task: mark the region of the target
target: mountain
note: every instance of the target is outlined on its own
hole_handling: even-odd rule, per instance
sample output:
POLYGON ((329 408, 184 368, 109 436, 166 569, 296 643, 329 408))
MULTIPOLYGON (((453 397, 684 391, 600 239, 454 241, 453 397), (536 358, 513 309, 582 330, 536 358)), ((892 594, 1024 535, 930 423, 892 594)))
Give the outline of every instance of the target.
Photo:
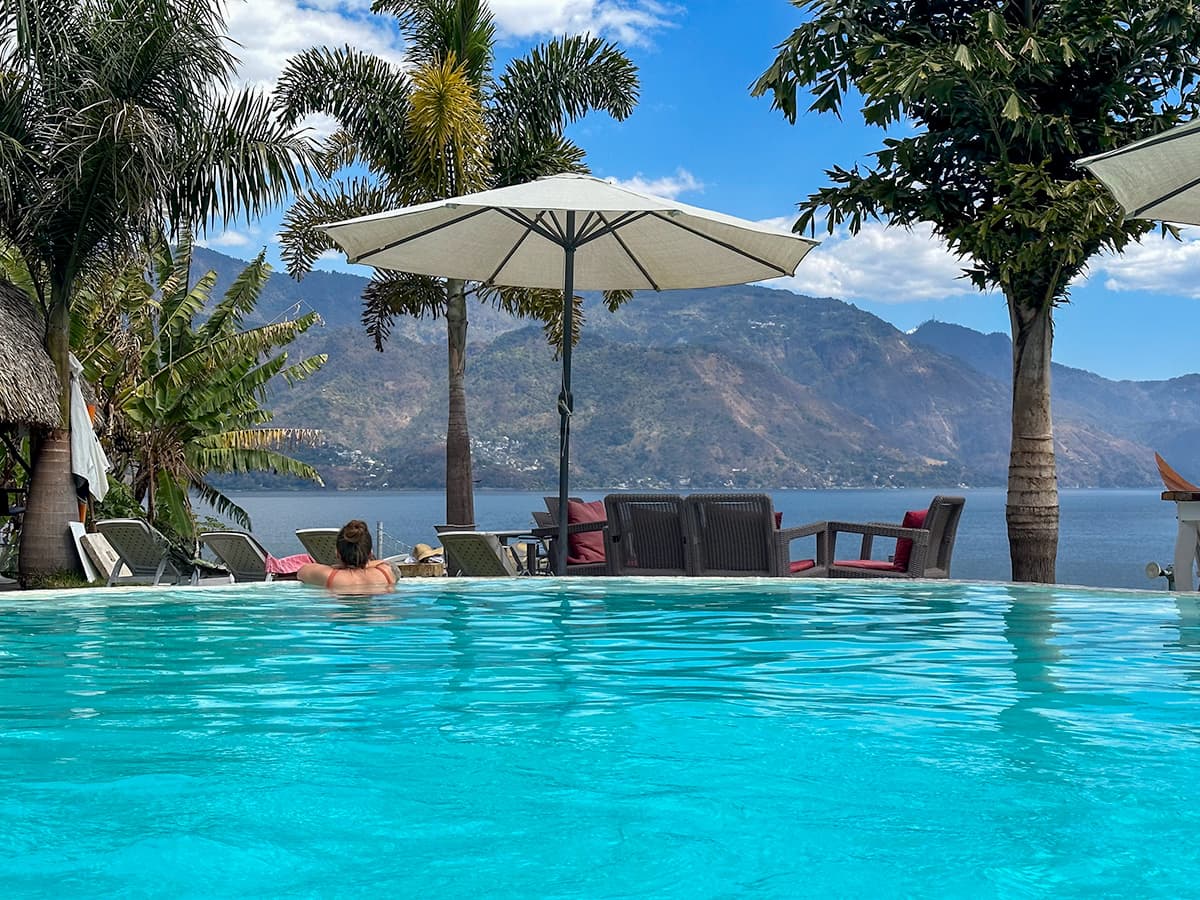
MULTIPOLYGON (((580 488, 647 488, 1003 485, 1006 479, 1010 406, 1008 338, 931 321, 910 335, 848 303, 750 286, 639 294, 616 313, 608 313, 597 296, 586 296, 582 338, 574 353, 573 483, 580 488)), ((327 445, 299 452, 327 473, 332 486, 438 487, 443 483, 446 379, 444 322, 400 319, 383 353, 377 353, 357 322, 362 278, 318 272, 299 282, 274 274, 258 310, 268 320, 299 303, 320 312, 326 324, 302 337, 299 353, 328 352, 331 361, 312 379, 272 397, 277 424, 323 429, 327 445)), ((477 304, 471 307, 468 397, 476 476, 481 486, 548 489, 556 483, 558 364, 540 329, 477 304)), ((1138 486, 1157 483, 1151 447, 1170 457, 1200 438, 1200 374, 1159 382, 1115 382, 1081 370, 1054 366, 1053 385, 1061 486, 1138 486)), ((237 273, 241 263, 208 251, 196 259, 225 280, 237 273)))
MULTIPOLYGON (((284 315, 318 311, 328 328, 356 328, 360 330, 361 294, 368 282, 368 278, 339 273, 313 271, 298 282, 283 272, 274 272, 260 295, 254 322, 269 322, 284 315)), ((197 275, 210 270, 218 274, 216 295, 231 283, 248 263, 198 245, 193 251, 193 273, 197 275)), ((426 343, 445 345, 445 329, 443 321, 397 318, 392 335, 426 343)), ((478 304, 472 312, 471 329, 477 339, 485 339, 519 326, 511 317, 478 304)))

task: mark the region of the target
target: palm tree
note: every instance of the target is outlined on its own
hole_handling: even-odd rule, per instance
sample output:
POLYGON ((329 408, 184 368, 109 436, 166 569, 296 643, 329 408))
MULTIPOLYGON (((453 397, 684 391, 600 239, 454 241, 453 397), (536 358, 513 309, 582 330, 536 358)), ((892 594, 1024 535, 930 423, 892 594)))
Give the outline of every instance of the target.
POLYGON ((315 431, 267 427, 273 414, 262 406, 271 383, 296 384, 320 368, 328 358, 322 354, 292 362, 284 349, 320 319, 316 313, 247 328, 244 319, 253 312, 271 271, 263 252, 243 270, 216 304, 209 303, 216 272, 204 273, 189 287, 192 245, 186 234, 173 255, 164 240, 152 246, 149 279, 145 263, 135 263, 87 283, 77 292, 73 306, 73 345, 109 426, 114 473, 129 481, 135 501, 146 504, 148 518, 184 538, 194 537, 193 493, 244 528, 250 528, 249 515, 209 481, 209 474, 267 470, 323 483, 315 469, 278 451, 279 446, 314 439, 315 431), (198 314, 206 317, 198 327, 192 325, 198 314))
POLYGON ((62 428, 46 434, 36 460, 23 530, 20 567, 23 574, 78 566, 63 524, 76 510, 69 469, 68 362, 71 300, 82 277, 102 262, 122 258, 139 240, 166 225, 203 227, 212 220, 254 215, 300 188, 312 157, 308 141, 273 118, 269 99, 255 92, 228 89, 236 60, 225 46, 223 17, 217 0, 0 0, 0 24, 6 37, 0 51, 0 239, 19 253, 30 272, 35 294, 47 318, 46 346, 60 373, 62 428))
MULTIPOLYGON (((325 143, 322 171, 329 183, 300 197, 286 215, 281 235, 288 269, 297 279, 307 273, 322 252, 334 246, 318 224, 564 172, 586 172, 583 150, 562 134, 567 124, 596 109, 622 120, 631 113, 639 93, 636 68, 618 47, 595 37, 556 38, 511 61, 498 76, 493 73, 494 24, 484 0, 375 0, 373 11, 393 14, 406 40, 411 70, 350 49, 313 48, 289 61, 277 88, 288 123, 316 111, 332 116, 340 127, 325 143), (334 178, 341 169, 365 165, 373 177, 334 178)), ((449 394, 446 445, 446 521, 474 524, 471 453, 466 407, 465 374, 468 293, 511 314, 540 319, 553 343, 561 342, 561 293, 485 286, 378 270, 364 292, 363 322, 381 350, 396 315, 446 316, 449 394)), ((616 291, 607 298, 612 309, 629 295, 616 291)))

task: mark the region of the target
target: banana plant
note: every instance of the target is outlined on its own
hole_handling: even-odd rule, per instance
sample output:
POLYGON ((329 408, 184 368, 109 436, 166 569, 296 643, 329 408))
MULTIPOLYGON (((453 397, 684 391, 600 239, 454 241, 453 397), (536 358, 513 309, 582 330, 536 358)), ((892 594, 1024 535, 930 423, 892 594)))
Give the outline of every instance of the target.
POLYGON ((173 253, 161 239, 149 250, 149 265, 134 263, 88 281, 78 293, 73 312, 73 348, 95 390, 111 438, 109 442, 116 475, 129 481, 135 500, 145 503, 149 518, 186 537, 195 533, 192 497, 198 497, 222 515, 249 529, 249 515, 209 481, 211 475, 264 470, 323 483, 314 468, 285 454, 282 449, 319 439, 315 430, 270 427, 272 413, 264 406, 274 385, 294 385, 317 371, 327 358, 322 354, 291 361, 286 348, 320 319, 315 313, 248 327, 246 323, 272 270, 261 254, 247 266, 217 301, 212 296, 217 274, 208 271, 191 280, 192 242, 186 234, 173 253))

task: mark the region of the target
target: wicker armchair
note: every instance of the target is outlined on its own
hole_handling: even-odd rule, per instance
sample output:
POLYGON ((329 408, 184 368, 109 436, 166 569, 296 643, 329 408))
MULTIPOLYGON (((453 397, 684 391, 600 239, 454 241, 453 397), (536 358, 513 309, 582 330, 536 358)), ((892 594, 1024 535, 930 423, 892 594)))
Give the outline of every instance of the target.
MULTIPOLYGON (((557 516, 549 512, 535 511, 531 513, 536 525, 530 533, 547 544, 546 554, 551 570, 554 562, 557 558, 557 551, 559 530, 557 516)), ((566 570, 563 574, 573 576, 602 576, 608 574, 606 562, 585 563, 567 564, 566 570)), ((607 522, 582 522, 568 525, 568 536, 585 532, 604 532, 607 522)), ((557 507, 557 497, 553 506, 557 507)))
POLYGON ((692 574, 708 577, 768 576, 775 577, 822 577, 828 573, 825 522, 819 522, 779 529, 771 498, 765 494, 693 494, 686 499, 687 517, 691 538, 692 574), (816 557, 793 561, 790 556, 791 542, 804 537, 816 537, 816 557))
POLYGON ((965 503, 965 497, 934 496, 928 510, 922 516, 919 511, 908 512, 903 524, 829 522, 827 536, 830 558, 834 560, 830 565, 828 574, 833 577, 878 578, 949 578, 954 543, 958 526, 965 503), (838 535, 845 533, 862 536, 858 559, 837 559, 836 544, 838 535), (895 539, 896 547, 893 557, 888 560, 871 559, 875 537, 895 539))
POLYGON ((605 535, 606 561, 609 575, 679 576, 691 574, 688 547, 688 532, 684 512, 685 500, 678 495, 662 494, 609 494, 604 499, 608 525, 605 535))

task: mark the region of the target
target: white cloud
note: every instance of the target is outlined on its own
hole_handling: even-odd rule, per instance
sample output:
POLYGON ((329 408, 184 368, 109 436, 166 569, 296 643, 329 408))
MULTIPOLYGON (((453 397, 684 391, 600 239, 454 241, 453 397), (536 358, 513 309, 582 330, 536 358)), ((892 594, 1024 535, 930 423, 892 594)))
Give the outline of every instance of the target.
POLYGON ((547 35, 593 33, 609 36, 626 45, 646 44, 650 33, 671 25, 685 11, 681 5, 650 0, 491 0, 490 5, 500 31, 510 36, 524 38, 547 35))
MULTIPOLYGON (((236 0, 227 7, 228 34, 237 45, 231 49, 240 61, 239 81, 266 89, 273 86, 286 61, 298 52, 316 46, 340 47, 346 45, 400 64, 404 60, 403 45, 391 16, 370 13, 371 0, 236 0)), ((652 32, 670 26, 685 12, 683 6, 648 0, 490 0, 500 37, 525 38, 589 32, 610 36, 623 44, 645 44, 652 32)))
POLYGON ((1116 292, 1129 291, 1142 291, 1194 298, 1200 298, 1200 228, 1183 228, 1181 241, 1149 235, 1139 244, 1130 244, 1120 256, 1107 255, 1097 258, 1090 266, 1087 280, 1102 279, 1105 289, 1116 292))
MULTIPOLYGON (((804 258, 793 277, 769 281, 766 285, 816 296, 829 296, 849 300, 869 300, 886 303, 945 299, 977 293, 971 283, 961 278, 963 264, 926 225, 919 225, 910 230, 869 221, 854 237, 842 230, 826 238, 804 258)), ((778 218, 763 222, 789 231, 794 218, 778 218)))
POLYGON ((679 168, 674 175, 648 179, 641 172, 629 179, 607 178, 610 183, 642 193, 669 199, 675 199, 682 193, 703 191, 704 185, 685 169, 679 168))
POLYGON ((213 236, 202 239, 197 239, 196 243, 201 246, 213 248, 238 248, 247 247, 256 242, 257 236, 230 229, 213 236))
POLYGON ((370 0, 308 0, 302 4, 294 0, 249 0, 230 4, 227 8, 228 35, 238 44, 231 49, 241 62, 238 74, 241 82, 265 89, 272 88, 286 61, 295 54, 314 46, 340 47, 347 44, 360 50, 397 62, 404 60, 400 38, 389 26, 387 17, 370 15, 370 0))

